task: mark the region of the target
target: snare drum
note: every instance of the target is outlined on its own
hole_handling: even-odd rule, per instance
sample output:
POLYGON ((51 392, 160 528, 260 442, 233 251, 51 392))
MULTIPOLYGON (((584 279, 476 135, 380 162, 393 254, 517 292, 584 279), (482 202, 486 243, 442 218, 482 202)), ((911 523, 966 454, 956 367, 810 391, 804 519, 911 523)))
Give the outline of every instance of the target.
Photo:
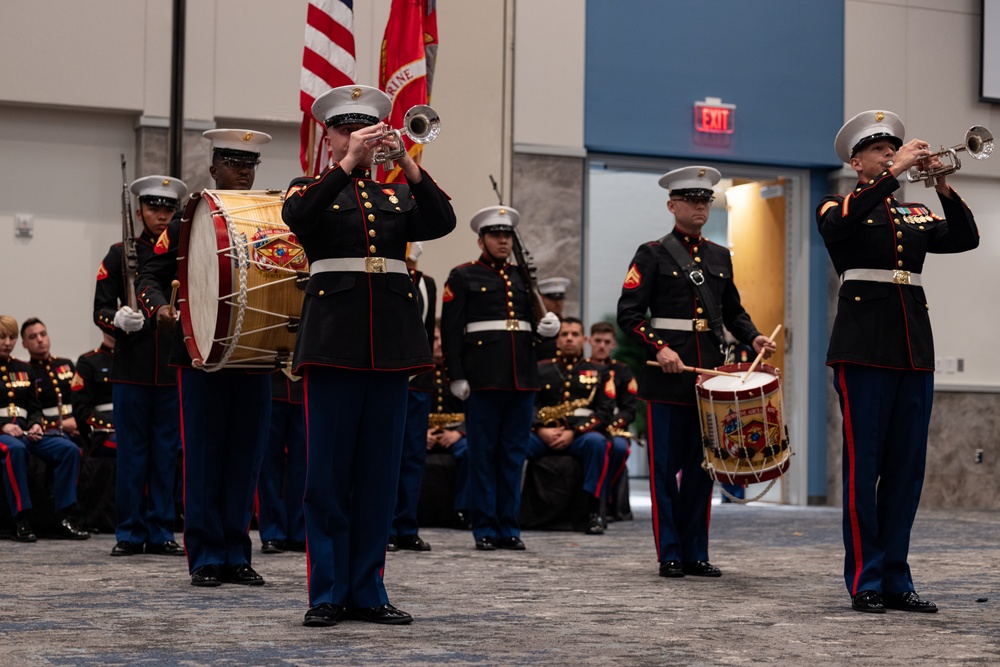
POLYGON ((696 392, 699 408, 704 450, 703 466, 713 479, 723 483, 746 484, 771 480, 783 474, 789 468, 791 451, 783 415, 783 406, 779 370, 763 363, 749 377, 745 383, 740 381, 751 363, 741 363, 721 366, 718 371, 738 373, 741 377, 719 376, 700 374, 696 381, 696 392))
POLYGON ((275 368, 290 361, 304 297, 298 278, 308 276, 308 262, 303 248, 281 219, 283 193, 279 191, 239 191, 205 190, 193 195, 185 210, 181 227, 178 264, 180 311, 184 341, 194 366, 209 371, 231 368, 275 368))

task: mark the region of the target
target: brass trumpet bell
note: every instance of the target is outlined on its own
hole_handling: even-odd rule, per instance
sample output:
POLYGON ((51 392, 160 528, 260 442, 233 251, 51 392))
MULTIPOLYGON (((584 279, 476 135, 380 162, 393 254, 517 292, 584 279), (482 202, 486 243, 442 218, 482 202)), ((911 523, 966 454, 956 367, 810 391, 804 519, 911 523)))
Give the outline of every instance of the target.
POLYGON ((970 128, 966 134, 964 143, 948 148, 942 147, 941 150, 926 157, 925 160, 937 157, 943 162, 942 166, 935 169, 922 170, 915 166, 907 172, 907 182, 925 181, 925 187, 932 187, 935 183, 937 177, 945 175, 958 171, 961 167, 961 162, 957 154, 962 151, 966 151, 973 158, 979 160, 987 159, 992 153, 994 144, 993 135, 986 127, 977 125, 970 128), (947 157, 948 162, 944 162, 947 157))

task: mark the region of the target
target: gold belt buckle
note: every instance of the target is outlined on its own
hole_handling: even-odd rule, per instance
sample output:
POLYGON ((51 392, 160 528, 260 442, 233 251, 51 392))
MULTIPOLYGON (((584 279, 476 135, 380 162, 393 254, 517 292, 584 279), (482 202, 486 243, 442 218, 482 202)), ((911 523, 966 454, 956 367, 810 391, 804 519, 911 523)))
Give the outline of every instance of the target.
POLYGON ((378 273, 382 274, 386 273, 386 262, 384 257, 366 257, 366 273, 378 273))
POLYGON ((62 416, 68 416, 72 414, 72 405, 62 405, 61 408, 61 412, 62 416))
POLYGON ((709 331, 709 328, 707 319, 693 319, 694 326, 694 330, 698 332, 704 332, 709 331))
POLYGON ((905 270, 893 270, 893 277, 892 281, 894 284, 907 285, 911 284, 910 276, 910 272, 905 270))
POLYGON ((519 321, 516 319, 507 319, 505 322, 506 331, 520 331, 520 326, 519 321))
POLYGON ((18 407, 12 403, 7 406, 7 414, 9 418, 13 419, 17 419, 19 416, 18 407))

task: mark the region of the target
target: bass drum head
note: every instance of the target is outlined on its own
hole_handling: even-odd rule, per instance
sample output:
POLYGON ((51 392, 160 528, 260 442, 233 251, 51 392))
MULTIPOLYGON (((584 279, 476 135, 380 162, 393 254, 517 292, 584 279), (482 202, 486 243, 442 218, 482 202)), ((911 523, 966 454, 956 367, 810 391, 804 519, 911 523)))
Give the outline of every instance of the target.
POLYGON ((191 220, 186 226, 186 247, 183 232, 180 250, 186 270, 186 279, 182 279, 182 289, 186 289, 184 313, 182 319, 186 345, 194 363, 199 366, 218 358, 223 347, 216 340, 226 337, 228 330, 228 322, 220 321, 221 311, 228 308, 219 297, 231 293, 231 261, 224 254, 220 255, 219 250, 229 247, 229 237, 224 218, 213 214, 218 210, 217 203, 209 192, 204 192, 197 200, 193 199, 183 217, 191 220))

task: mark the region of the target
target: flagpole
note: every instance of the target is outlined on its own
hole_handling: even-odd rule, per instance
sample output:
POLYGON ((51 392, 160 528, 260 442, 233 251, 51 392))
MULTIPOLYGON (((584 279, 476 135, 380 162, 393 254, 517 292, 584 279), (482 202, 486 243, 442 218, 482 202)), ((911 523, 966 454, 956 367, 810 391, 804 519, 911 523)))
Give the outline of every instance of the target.
POLYGON ((316 152, 315 147, 315 123, 310 118, 309 123, 307 150, 307 165, 306 176, 313 176, 315 169, 316 152))

